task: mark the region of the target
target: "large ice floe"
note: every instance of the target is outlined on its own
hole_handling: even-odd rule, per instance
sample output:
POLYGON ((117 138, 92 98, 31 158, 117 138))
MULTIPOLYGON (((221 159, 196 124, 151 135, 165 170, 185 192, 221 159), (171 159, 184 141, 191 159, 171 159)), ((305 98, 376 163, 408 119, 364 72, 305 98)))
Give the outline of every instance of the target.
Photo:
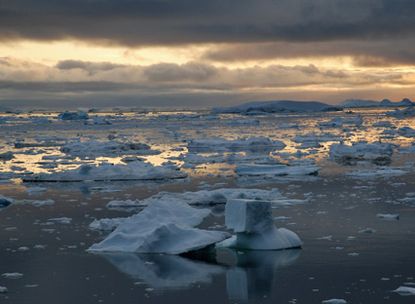
POLYGON ((228 107, 220 108, 214 108, 212 113, 235 113, 248 115, 251 114, 272 113, 285 112, 312 112, 329 111, 338 110, 341 108, 315 101, 302 101, 280 100, 275 101, 251 102, 240 105, 228 107))
POLYGON ((76 169, 52 173, 41 173, 23 176, 22 180, 26 182, 76 182, 89 180, 94 181, 117 181, 140 180, 157 180, 172 179, 185 178, 187 174, 172 166, 153 166, 152 164, 138 161, 125 164, 114 165, 105 163, 100 165, 93 165, 85 164, 76 169))
POLYGON ((390 163, 393 152, 393 145, 386 143, 376 143, 358 142, 351 145, 342 144, 334 144, 330 146, 330 157, 335 161, 341 164, 346 165, 352 165, 359 161, 369 161, 375 164, 380 164, 382 165, 390 163))
POLYGON ((234 199, 227 202, 225 209, 225 220, 226 226, 237 234, 229 239, 217 244, 218 247, 225 247, 241 249, 260 250, 277 250, 295 248, 301 248, 302 242, 296 233, 284 228, 277 229, 274 224, 271 209, 271 203, 257 200, 234 199))
POLYGON ((148 155, 161 153, 158 151, 152 150, 150 146, 146 144, 142 143, 127 142, 107 141, 92 141, 82 142, 73 142, 66 144, 60 149, 63 153, 74 156, 83 157, 108 156, 131 154, 148 155))
POLYGON ((210 210, 206 209, 196 209, 183 202, 167 201, 158 201, 151 204, 139 213, 130 217, 119 225, 109 236, 99 243, 92 245, 88 250, 92 252, 124 252, 147 253, 155 253, 178 254, 200 249, 210 246, 229 237, 228 233, 219 231, 212 231, 199 229, 193 227, 200 224, 206 216, 210 215, 210 210))
POLYGON ((257 152, 264 151, 279 150, 283 149, 286 145, 281 141, 276 140, 274 141, 268 138, 264 137, 252 137, 246 138, 233 140, 229 140, 221 138, 197 139, 188 141, 188 150, 191 152, 198 152, 229 151, 246 151, 257 152))

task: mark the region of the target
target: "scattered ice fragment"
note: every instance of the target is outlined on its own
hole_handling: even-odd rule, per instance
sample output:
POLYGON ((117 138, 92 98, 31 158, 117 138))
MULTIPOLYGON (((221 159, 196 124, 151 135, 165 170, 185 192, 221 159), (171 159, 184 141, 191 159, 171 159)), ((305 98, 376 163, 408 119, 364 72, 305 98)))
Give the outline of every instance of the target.
POLYGON ((0 286, 0 293, 7 293, 8 291, 7 287, 3 286, 0 286))

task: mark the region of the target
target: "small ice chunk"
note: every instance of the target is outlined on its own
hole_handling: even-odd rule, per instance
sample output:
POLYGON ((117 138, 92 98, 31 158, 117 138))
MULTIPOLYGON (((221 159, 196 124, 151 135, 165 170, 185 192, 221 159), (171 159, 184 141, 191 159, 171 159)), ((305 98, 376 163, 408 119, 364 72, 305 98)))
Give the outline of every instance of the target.
POLYGON ((347 304, 347 301, 343 299, 339 299, 333 298, 335 299, 331 299, 322 301, 323 304, 347 304))
POLYGON ((0 293, 7 293, 8 291, 7 287, 3 286, 0 286, 0 293))
POLYGON ((125 221, 128 218, 104 218, 102 219, 96 219, 91 223, 89 224, 89 228, 93 230, 107 231, 111 231, 113 230, 125 221))
POLYGON ((379 214, 375 215, 379 218, 387 220, 399 220, 400 216, 399 214, 386 214, 379 213, 379 214))
POLYGON ((61 217, 57 218, 52 218, 48 219, 48 222, 52 222, 62 224, 70 224, 72 222, 72 218, 66 217, 61 217))
POLYGON ((399 287, 392 292, 395 292, 399 294, 399 295, 406 296, 415 296, 415 288, 413 287, 403 286, 401 286, 399 287))
POLYGON ((3 278, 10 279, 19 279, 23 277, 23 274, 18 272, 12 272, 10 273, 4 273, 1 275, 3 278))

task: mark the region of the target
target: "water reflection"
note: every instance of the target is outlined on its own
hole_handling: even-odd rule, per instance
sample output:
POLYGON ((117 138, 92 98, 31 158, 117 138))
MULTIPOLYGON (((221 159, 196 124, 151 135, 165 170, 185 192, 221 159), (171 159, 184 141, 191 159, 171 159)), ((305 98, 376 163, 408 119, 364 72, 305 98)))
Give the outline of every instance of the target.
POLYGON ((210 283, 212 276, 220 274, 224 272, 225 268, 219 265, 206 263, 205 262, 193 260, 179 256, 171 255, 120 253, 106 253, 101 255, 103 256, 120 271, 124 273, 133 279, 145 283, 155 289, 183 289, 188 288, 197 283, 210 283))
POLYGON ((155 289, 161 290, 174 289, 188 289, 199 283, 210 284, 214 276, 226 275, 226 288, 229 300, 247 301, 271 296, 277 273, 279 268, 291 265, 300 257, 300 250, 266 251, 238 251, 223 248, 215 252, 211 252, 185 256, 179 256, 154 254, 106 253, 101 255, 120 271, 135 280, 142 282, 155 289))

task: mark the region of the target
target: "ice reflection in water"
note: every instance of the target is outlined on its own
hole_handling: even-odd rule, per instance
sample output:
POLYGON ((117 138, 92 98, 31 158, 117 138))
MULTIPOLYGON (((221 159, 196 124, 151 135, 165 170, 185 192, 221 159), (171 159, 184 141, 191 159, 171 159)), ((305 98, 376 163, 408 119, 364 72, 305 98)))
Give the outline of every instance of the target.
POLYGON ((266 297, 270 297, 275 283, 275 278, 278 274, 278 269, 292 265, 299 258, 301 250, 261 251, 238 251, 231 249, 220 248, 217 252, 182 256, 155 254, 111 253, 100 254, 121 272, 127 275, 132 279, 146 284, 152 288, 160 291, 170 289, 191 289, 196 284, 211 284, 213 276, 226 275, 226 288, 229 300, 247 301, 266 297))

